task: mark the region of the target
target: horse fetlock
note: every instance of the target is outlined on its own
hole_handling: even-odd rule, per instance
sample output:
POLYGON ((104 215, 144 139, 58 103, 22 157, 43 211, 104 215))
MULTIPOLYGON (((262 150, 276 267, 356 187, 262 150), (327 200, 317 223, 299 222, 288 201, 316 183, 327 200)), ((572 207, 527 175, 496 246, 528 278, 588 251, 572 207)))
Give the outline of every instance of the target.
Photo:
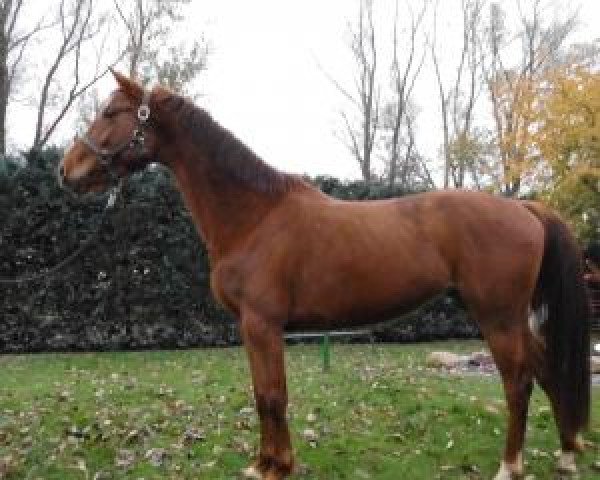
POLYGON ((263 475, 260 471, 257 465, 257 463, 254 463, 242 470, 242 474, 243 478, 251 480, 263 480, 263 475))
POLYGON ((242 471, 242 476, 247 479, 258 480, 280 480, 292 474, 294 470, 294 461, 292 452, 291 450, 280 453, 276 459, 273 455, 266 455, 262 452, 256 461, 242 471))
POLYGON ((282 480, 290 475, 291 475, 292 471, 288 469, 283 470, 279 468, 272 468, 265 474, 264 479, 265 480, 282 480))
POLYGON ((270 458, 267 464, 269 465, 265 472, 267 472, 265 478, 268 479, 279 479, 284 478, 293 473, 294 467, 294 462, 293 457, 291 450, 284 452, 280 453, 277 458, 270 458))
POLYGON ((286 477, 292 474, 293 469, 289 468, 284 469, 277 467, 273 467, 264 472, 261 471, 256 464, 252 464, 243 470, 242 473, 243 478, 250 480, 282 480, 286 477))
POLYGON ((577 434, 574 441, 574 447, 575 451, 579 452, 583 452, 586 448, 586 446, 591 446, 594 444, 591 444, 583 438, 581 434, 577 434))
POLYGON ((282 480, 284 477, 280 474, 277 472, 273 471, 269 471, 264 477, 264 480, 282 480))

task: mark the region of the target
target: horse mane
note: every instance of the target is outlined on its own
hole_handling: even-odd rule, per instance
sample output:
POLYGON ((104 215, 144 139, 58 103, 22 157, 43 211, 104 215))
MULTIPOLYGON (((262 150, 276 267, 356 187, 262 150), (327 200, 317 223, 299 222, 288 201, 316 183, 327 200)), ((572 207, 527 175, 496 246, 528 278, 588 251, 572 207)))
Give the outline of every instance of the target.
POLYGON ((161 107, 172 116, 178 129, 185 131, 196 146, 204 153, 211 163, 210 167, 226 178, 258 192, 270 194, 281 194, 296 188, 309 186, 300 177, 279 171, 265 162, 231 132, 216 122, 208 112, 194 104, 189 100, 177 94, 170 92, 161 100, 161 107))

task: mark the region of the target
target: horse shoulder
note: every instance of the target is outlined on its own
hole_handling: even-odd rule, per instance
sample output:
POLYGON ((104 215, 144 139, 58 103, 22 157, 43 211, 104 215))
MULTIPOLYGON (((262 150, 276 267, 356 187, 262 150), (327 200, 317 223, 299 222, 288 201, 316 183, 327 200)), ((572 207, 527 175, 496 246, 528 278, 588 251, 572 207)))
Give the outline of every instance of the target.
POLYGON ((237 245, 235 249, 222 256, 214 263, 211 273, 211 288, 216 299, 230 310, 237 314, 243 304, 250 305, 255 309, 263 310, 264 315, 277 316, 287 303, 286 278, 296 259, 304 254, 299 250, 305 250, 308 242, 306 224, 311 222, 306 209, 299 208, 296 201, 285 201, 264 218, 251 234, 237 245))

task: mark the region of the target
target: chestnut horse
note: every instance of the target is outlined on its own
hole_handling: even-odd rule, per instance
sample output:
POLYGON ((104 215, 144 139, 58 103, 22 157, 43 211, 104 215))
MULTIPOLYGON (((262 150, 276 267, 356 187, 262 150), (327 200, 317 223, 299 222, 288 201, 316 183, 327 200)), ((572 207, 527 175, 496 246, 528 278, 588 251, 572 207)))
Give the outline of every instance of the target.
POLYGON ((256 461, 244 471, 249 478, 279 480, 293 472, 294 460, 286 416, 287 402, 283 332, 292 329, 329 329, 379 321, 401 314, 450 287, 457 290, 480 328, 501 373, 509 413, 505 450, 496 479, 508 479, 523 473, 522 452, 529 400, 534 378, 549 397, 560 435, 562 450, 558 467, 569 472, 575 470, 574 452, 581 446, 578 434, 588 422, 590 395, 588 305, 584 287, 581 257, 574 237, 557 215, 538 203, 518 201, 475 192, 441 191, 382 201, 350 202, 331 198, 297 177, 274 170, 207 114, 184 98, 159 86, 148 92, 132 80, 114 72, 118 86, 84 137, 77 139, 65 155, 59 168, 63 184, 76 192, 105 191, 114 181, 155 161, 171 168, 210 256, 212 289, 216 298, 237 316, 251 369, 256 405, 260 423, 260 451, 256 461))

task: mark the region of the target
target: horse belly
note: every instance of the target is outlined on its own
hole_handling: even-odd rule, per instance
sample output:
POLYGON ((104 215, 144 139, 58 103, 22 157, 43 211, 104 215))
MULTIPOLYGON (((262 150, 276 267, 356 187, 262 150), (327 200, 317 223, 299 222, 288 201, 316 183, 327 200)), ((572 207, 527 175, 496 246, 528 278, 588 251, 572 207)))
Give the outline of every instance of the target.
POLYGON ((295 331, 326 330, 348 327, 357 327, 385 321, 410 312, 416 308, 434 295, 434 293, 424 296, 421 300, 410 302, 396 302, 390 301, 385 304, 340 306, 340 308, 319 309, 307 309, 294 312, 288 319, 285 325, 285 331, 295 331))
POLYGON ((404 271, 393 269, 389 265, 379 269, 344 273, 322 273, 306 282, 298 291, 287 322, 287 329, 303 329, 336 328, 369 324, 386 320, 407 313, 447 287, 447 274, 431 271, 427 273, 427 265, 423 265, 423 271, 404 271))

